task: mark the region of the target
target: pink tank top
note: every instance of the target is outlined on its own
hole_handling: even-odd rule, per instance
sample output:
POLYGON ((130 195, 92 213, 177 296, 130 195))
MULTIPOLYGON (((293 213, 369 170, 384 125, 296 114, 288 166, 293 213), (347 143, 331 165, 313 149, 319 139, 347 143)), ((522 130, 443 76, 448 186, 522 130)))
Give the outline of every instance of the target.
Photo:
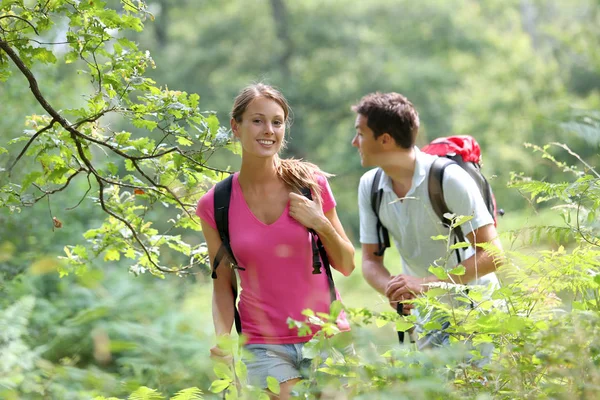
MULTIPOLYGON (((312 335, 299 337, 297 328, 289 328, 287 321, 289 316, 295 320, 306 321, 301 311, 308 309, 318 312, 329 313, 330 297, 327 277, 324 270, 318 275, 312 275, 312 250, 309 233, 306 228, 289 215, 289 204, 278 220, 268 225, 257 219, 250 210, 243 196, 236 172, 233 179, 229 215, 229 226, 231 246, 239 266, 245 269, 239 271, 241 288, 239 306, 243 334, 247 337, 247 344, 285 344, 306 342, 318 331, 319 327, 311 324, 312 335)), ((214 208, 214 186, 199 201, 196 214, 215 229, 214 208)), ((326 178, 318 174, 318 182, 321 188, 322 204, 323 211, 327 212, 335 207, 335 201, 326 178)), ((338 317, 337 323, 340 330, 349 330, 349 325, 343 312, 338 317)))

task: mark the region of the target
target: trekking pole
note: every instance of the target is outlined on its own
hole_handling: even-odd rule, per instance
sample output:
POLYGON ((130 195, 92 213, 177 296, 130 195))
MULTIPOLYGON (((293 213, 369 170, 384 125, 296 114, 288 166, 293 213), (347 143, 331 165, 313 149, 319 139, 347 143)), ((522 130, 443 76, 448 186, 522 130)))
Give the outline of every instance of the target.
MULTIPOLYGON (((397 307, 396 309, 399 316, 403 316, 403 304, 399 302, 398 301, 397 307)), ((404 342, 404 332, 402 331, 397 331, 399 342, 401 346, 404 342)))

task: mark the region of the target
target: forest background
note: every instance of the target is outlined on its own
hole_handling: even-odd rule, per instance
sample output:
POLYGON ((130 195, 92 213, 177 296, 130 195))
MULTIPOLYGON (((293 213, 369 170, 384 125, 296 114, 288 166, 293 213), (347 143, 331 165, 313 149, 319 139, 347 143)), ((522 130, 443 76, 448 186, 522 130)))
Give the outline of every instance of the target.
MULTIPOLYGON (((549 183, 567 180, 568 168, 556 168, 555 160, 568 166, 579 161, 558 146, 543 158, 524 144, 542 146, 552 142, 564 143, 588 165, 597 165, 600 140, 600 2, 596 0, 552 1, 524 0, 446 1, 252 0, 246 1, 162 0, 130 2, 89 2, 91 8, 129 12, 127 6, 143 11, 142 22, 128 30, 113 29, 124 48, 134 42, 145 58, 137 73, 133 64, 128 66, 130 82, 157 86, 163 93, 190 93, 179 104, 199 107, 198 126, 210 133, 190 143, 178 136, 177 143, 201 154, 205 180, 185 180, 186 198, 192 205, 213 182, 223 177, 216 170, 237 170, 240 162, 237 145, 226 144, 230 106, 240 87, 260 80, 280 88, 292 106, 294 119, 285 155, 309 160, 335 176, 330 181, 343 225, 358 249, 357 184, 364 170, 350 142, 354 134, 354 116, 349 107, 371 91, 397 91, 407 96, 419 110, 421 121, 420 146, 441 135, 466 134, 475 135, 483 150, 483 170, 494 190, 498 205, 507 212, 498 224, 506 249, 528 253, 544 249, 559 249, 561 238, 515 240, 514 232, 540 225, 566 226, 551 202, 540 202, 511 183, 521 175, 549 183)), ((178 203, 154 199, 139 220, 149 221, 157 232, 178 236, 160 251, 160 266, 190 265, 186 274, 159 273, 140 251, 106 239, 98 240, 107 218, 99 204, 97 187, 82 175, 69 179, 67 188, 39 198, 48 188, 40 182, 64 184, 71 167, 38 156, 50 148, 48 143, 19 157, 28 137, 50 121, 15 64, 0 49, 0 145, 7 151, 0 155, 2 198, 0 213, 0 317, 0 345, 4 356, 0 363, 0 398, 88 398, 93 395, 125 395, 143 384, 169 394, 190 386, 208 388, 214 378, 207 350, 214 344, 210 312, 210 283, 206 260, 201 260, 202 236, 198 229, 171 223, 178 203), (51 177, 45 162, 53 163, 56 176, 51 177), (19 184, 19 195, 14 197, 14 184, 19 184)), ((98 79, 68 44, 73 24, 59 17, 47 25, 42 42, 59 44, 34 46, 54 53, 32 50, 29 66, 52 109, 74 116, 94 102, 98 79)), ((349 279, 336 275, 346 305, 384 311, 387 303, 366 286, 358 269, 349 279)), ((116 135, 115 143, 133 138, 161 139, 154 124, 117 115, 98 118, 98 124, 116 135), (117 132, 126 130, 131 136, 119 138, 117 132)), ((67 1, 2 1, 0 15, 1 38, 8 41, 16 20, 9 17, 16 9, 68 6, 67 1)), ((109 170, 130 171, 122 156, 97 150, 91 152, 109 170)), ((390 326, 369 328, 379 349, 395 346, 395 334, 390 326)), ((86 130, 91 138, 100 127, 91 124, 86 130)), ((388 265, 400 272, 397 254, 388 265)))

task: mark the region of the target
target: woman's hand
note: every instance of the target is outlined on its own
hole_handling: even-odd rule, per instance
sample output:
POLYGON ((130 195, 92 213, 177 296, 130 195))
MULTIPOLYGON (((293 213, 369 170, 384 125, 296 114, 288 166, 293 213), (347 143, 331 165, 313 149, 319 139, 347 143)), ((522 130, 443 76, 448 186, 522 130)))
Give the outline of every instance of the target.
POLYGON ((321 206, 318 202, 310 200, 302 195, 293 192, 289 194, 290 201, 289 212, 290 216, 307 228, 312 229, 316 231, 320 231, 323 225, 327 223, 327 220, 322 210, 321 206))
POLYGON ((228 352, 224 350, 217 345, 217 346, 212 347, 210 350, 210 357, 213 361, 220 362, 228 364, 231 364, 233 360, 231 353, 228 352))

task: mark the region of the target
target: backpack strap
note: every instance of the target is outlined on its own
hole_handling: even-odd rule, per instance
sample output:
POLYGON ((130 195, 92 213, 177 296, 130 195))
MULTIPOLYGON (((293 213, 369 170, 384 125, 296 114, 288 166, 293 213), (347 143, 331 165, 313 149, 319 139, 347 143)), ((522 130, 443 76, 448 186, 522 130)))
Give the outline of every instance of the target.
MULTIPOLYGON (((331 303, 337 299, 334 282, 328 257, 324 246, 321 240, 313 229, 308 229, 311 238, 311 242, 313 259, 313 269, 312 274, 321 274, 321 266, 324 267, 328 280, 331 303)), ((310 188, 306 187, 301 189, 301 193, 310 200, 312 200, 312 194, 310 188)))
POLYGON ((231 276, 231 284, 233 293, 234 311, 234 316, 236 331, 240 334, 242 330, 241 325, 241 319, 236 305, 238 293, 237 280, 235 269, 245 270, 238 266, 230 244, 228 218, 230 199, 232 188, 233 175, 230 176, 216 184, 214 192, 214 215, 217 228, 221 241, 221 245, 213 261, 213 266, 211 275, 212 279, 217 279, 216 268, 220 265, 221 261, 225 259, 229 261, 232 267, 231 276))
MULTIPOLYGON (((428 187, 429 197, 433 208, 437 216, 441 220, 445 227, 450 228, 451 224, 450 220, 444 217, 444 214, 451 213, 446 203, 443 192, 443 179, 445 168, 452 164, 456 164, 456 162, 450 159, 443 157, 438 157, 433 163, 429 172, 428 187)), ((464 242, 465 238, 461 227, 459 226, 453 229, 455 236, 455 243, 464 242)), ((459 249, 456 249, 457 261, 461 263, 461 258, 459 249)))
POLYGON ((386 249, 390 247, 389 233, 386 227, 382 223, 379 216, 380 205, 381 205, 383 194, 383 189, 378 188, 380 183, 383 170, 379 167, 375 173, 371 188, 371 203, 372 209, 375 214, 377 221, 378 249, 374 254, 382 257, 386 249))

